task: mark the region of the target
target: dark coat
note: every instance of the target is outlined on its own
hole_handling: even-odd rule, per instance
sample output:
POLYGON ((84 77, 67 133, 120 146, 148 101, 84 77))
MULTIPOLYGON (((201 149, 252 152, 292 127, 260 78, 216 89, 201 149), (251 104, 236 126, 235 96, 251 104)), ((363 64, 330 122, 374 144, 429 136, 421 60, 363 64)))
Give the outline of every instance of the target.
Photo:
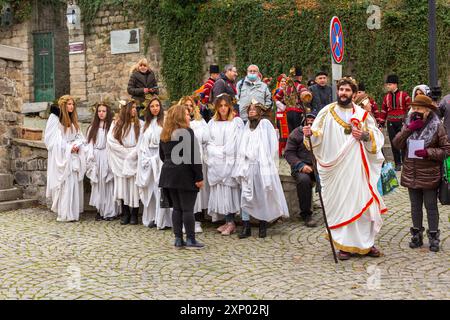
MULTIPOLYGON (((129 79, 127 91, 132 97, 134 99, 143 102, 145 98, 144 88, 152 88, 157 86, 157 81, 154 72, 149 69, 146 73, 142 73, 138 71, 133 72, 129 79)), ((159 94, 159 90, 157 88, 155 94, 159 94)))
POLYGON ((285 158, 291 167, 292 173, 297 172, 303 168, 306 165, 312 166, 312 156, 310 152, 306 148, 304 144, 304 136, 302 131, 302 127, 298 127, 292 131, 289 136, 287 142, 284 155, 285 158))
MULTIPOLYGON (((442 124, 439 124, 437 132, 434 135, 429 145, 426 149, 428 153, 428 157, 423 159, 408 158, 407 138, 414 132, 405 125, 392 141, 393 146, 403 151, 403 165, 401 177, 401 185, 408 188, 417 189, 438 189, 442 175, 441 168, 444 160, 450 153, 450 146, 445 128, 442 124)), ((431 120, 427 119, 426 124, 431 120)))
POLYGON ((332 89, 329 85, 321 86, 319 84, 315 84, 309 88, 313 96, 313 98, 311 102, 312 109, 318 113, 323 107, 333 102, 332 97, 332 89))
POLYGON ((159 154, 163 164, 160 176, 159 187, 164 188, 177 189, 195 191, 199 190, 195 185, 195 183, 203 180, 202 168, 199 144, 191 128, 187 128, 182 131, 183 134, 187 133, 187 136, 190 137, 186 143, 185 148, 190 151, 190 155, 185 155, 183 148, 180 152, 173 152, 183 158, 184 155, 188 158, 185 162, 184 160, 179 164, 175 164, 172 158, 172 150, 177 146, 181 149, 180 143, 183 143, 183 135, 176 141, 160 142, 159 149, 159 154))
POLYGON ((219 79, 217 79, 213 86, 212 91, 210 97, 210 102, 214 102, 214 99, 219 95, 223 93, 227 93, 232 98, 234 98, 237 92, 236 89, 235 84, 230 80, 222 73, 219 79))

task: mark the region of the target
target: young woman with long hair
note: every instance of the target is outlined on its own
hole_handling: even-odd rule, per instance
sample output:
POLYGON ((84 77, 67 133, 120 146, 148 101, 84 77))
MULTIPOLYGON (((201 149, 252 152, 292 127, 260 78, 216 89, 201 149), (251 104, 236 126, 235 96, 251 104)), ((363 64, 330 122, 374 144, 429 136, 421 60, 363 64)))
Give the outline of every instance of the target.
POLYGON ((77 116, 76 106, 74 98, 68 95, 63 95, 58 101, 58 112, 51 113, 46 126, 45 133, 45 143, 48 150, 47 179, 47 183, 46 196, 52 200, 51 211, 58 213, 57 221, 79 221, 79 215, 83 210, 83 180, 86 168, 84 138, 79 126, 77 116))
POLYGON ((222 94, 217 97, 215 103, 215 114, 212 119, 208 124, 210 135, 210 140, 207 146, 208 181, 210 186, 210 192, 208 206, 209 213, 212 217, 213 222, 220 220, 224 215, 226 223, 217 229, 223 235, 229 235, 235 232, 236 228, 234 220, 235 214, 239 212, 240 208, 240 187, 236 180, 230 176, 235 165, 240 136, 243 126, 243 121, 239 118, 234 118, 232 102, 230 95, 222 94))
POLYGON ((199 107, 193 96, 186 96, 181 98, 178 104, 184 105, 188 108, 190 115, 190 127, 193 131, 199 143, 199 148, 202 160, 202 168, 205 185, 199 192, 194 206, 195 220, 195 232, 198 233, 204 232, 201 227, 201 222, 204 218, 204 213, 207 212, 209 196, 209 185, 207 182, 206 150, 207 143, 209 142, 209 128, 207 123, 202 117, 199 107))
POLYGON ((111 108, 108 104, 102 102, 96 104, 94 117, 87 131, 87 145, 88 149, 87 156, 87 168, 86 175, 91 181, 91 194, 89 204, 97 208, 97 213, 96 220, 105 220, 109 221, 114 219, 117 214, 114 198, 114 176, 108 163, 106 147, 107 135, 112 123, 113 115, 111 108))
POLYGON ((136 183, 137 162, 138 158, 137 153, 139 138, 142 133, 143 123, 138 117, 136 100, 130 100, 127 104, 122 106, 119 113, 113 122, 107 136, 107 145, 108 161, 114 176, 114 196, 115 200, 120 200, 121 204, 122 216, 121 224, 130 224, 134 225, 138 224, 139 198, 139 192, 136 183))
POLYGON ((138 162, 136 179, 136 183, 139 189, 139 193, 140 199, 143 204, 143 210, 142 223, 149 228, 155 227, 162 229, 172 227, 172 223, 170 213, 170 209, 160 207, 160 191, 158 186, 161 169, 163 164, 159 156, 159 147, 160 137, 164 120, 164 112, 161 102, 157 97, 154 97, 146 102, 146 106, 144 110, 144 120, 145 118, 144 131, 139 142, 138 153, 138 162))
POLYGON ((203 187, 203 175, 198 142, 193 131, 190 127, 190 113, 186 106, 182 105, 174 105, 168 110, 161 135, 160 148, 160 158, 164 163, 162 168, 159 182, 159 186, 163 189, 164 194, 169 196, 173 207, 172 217, 173 229, 175 236, 175 248, 202 248, 203 244, 199 243, 195 237, 194 214, 194 206, 197 196, 198 191, 203 187), (183 241, 183 237, 182 228, 184 223, 186 231, 186 242, 183 241))

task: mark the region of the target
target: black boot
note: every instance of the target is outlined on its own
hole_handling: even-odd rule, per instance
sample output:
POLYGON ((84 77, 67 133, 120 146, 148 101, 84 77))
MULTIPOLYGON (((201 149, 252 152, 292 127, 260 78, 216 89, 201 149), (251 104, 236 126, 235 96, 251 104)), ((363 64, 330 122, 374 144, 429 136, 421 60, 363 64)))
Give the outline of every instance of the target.
POLYGON ((201 242, 196 241, 195 236, 191 238, 187 238, 185 247, 187 248, 185 249, 200 249, 204 248, 204 244, 200 243, 201 242))
POLYGON ((185 241, 184 242, 182 237, 175 237, 175 241, 174 245, 176 249, 181 249, 186 246, 186 242, 185 241))
POLYGON ((427 233, 429 241, 429 247, 430 251, 437 252, 439 251, 439 245, 440 241, 439 238, 440 234, 440 230, 436 231, 429 231, 428 229, 427 233))
POLYGON ((137 225, 138 223, 138 216, 139 208, 132 208, 131 214, 130 225, 137 225))
POLYGON ((267 229, 267 222, 261 220, 259 224, 259 238, 264 238, 266 237, 267 229))
POLYGON ((250 221, 243 221, 243 230, 242 228, 241 232, 238 237, 239 239, 243 239, 251 236, 251 232, 250 221))
POLYGON ((309 227, 316 227, 317 225, 316 221, 313 220, 312 216, 312 212, 306 212, 300 215, 303 217, 306 226, 309 227))
POLYGON ((421 229, 412 227, 410 230, 412 236, 411 241, 409 244, 409 247, 412 248, 418 248, 422 246, 423 244, 423 235, 424 229, 423 227, 419 228, 421 229))
POLYGON ((122 214, 121 225, 126 225, 130 223, 130 210, 129 206, 125 205, 124 204, 123 200, 121 205, 122 209, 122 214))

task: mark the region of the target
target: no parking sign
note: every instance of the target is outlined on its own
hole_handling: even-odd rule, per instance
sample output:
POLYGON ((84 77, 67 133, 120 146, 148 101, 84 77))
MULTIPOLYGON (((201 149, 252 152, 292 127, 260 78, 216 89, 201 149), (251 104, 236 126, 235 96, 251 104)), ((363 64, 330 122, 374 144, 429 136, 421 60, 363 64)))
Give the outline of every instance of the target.
POLYGON ((338 17, 334 16, 330 23, 330 38, 331 54, 333 59, 335 63, 339 64, 342 62, 344 54, 344 37, 343 32, 342 25, 338 17))
POLYGON ((336 93, 336 81, 342 78, 342 67, 341 62, 343 61, 344 53, 344 38, 342 25, 338 17, 334 16, 331 20, 330 25, 330 42, 332 61, 332 89, 333 101, 336 101, 337 96, 336 93))

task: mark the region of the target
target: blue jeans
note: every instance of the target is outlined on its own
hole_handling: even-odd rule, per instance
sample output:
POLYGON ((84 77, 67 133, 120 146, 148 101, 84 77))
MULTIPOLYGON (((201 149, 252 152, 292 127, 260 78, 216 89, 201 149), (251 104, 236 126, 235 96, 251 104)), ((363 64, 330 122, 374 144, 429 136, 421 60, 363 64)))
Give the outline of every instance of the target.
POLYGON ((250 217, 248 213, 243 210, 242 211, 241 215, 242 221, 250 221, 250 217))

